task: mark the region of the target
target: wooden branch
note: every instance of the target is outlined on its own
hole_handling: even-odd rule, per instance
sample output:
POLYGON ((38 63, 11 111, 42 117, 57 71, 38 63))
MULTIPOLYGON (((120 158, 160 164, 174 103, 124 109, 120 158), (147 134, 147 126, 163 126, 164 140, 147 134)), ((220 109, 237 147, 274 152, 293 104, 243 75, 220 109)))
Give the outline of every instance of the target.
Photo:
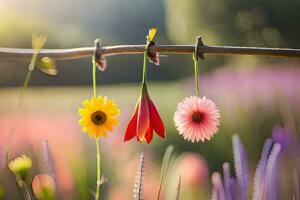
MULTIPOLYGON (((271 48, 249 47, 220 46, 199 46, 198 53, 208 54, 225 55, 260 55, 264 56, 285 57, 300 57, 300 49, 280 48, 271 48)), ((81 47, 83 48, 61 49, 42 49, 38 56, 46 56, 50 57, 56 60, 66 60, 83 58, 92 56, 92 55, 96 47, 81 47)), ((109 56, 115 55, 142 54, 144 51, 145 45, 122 45, 118 46, 105 46, 98 50, 102 55, 109 56)), ((0 47, 0 59, 17 60, 30 60, 32 55, 34 51, 33 49, 11 48, 6 48, 0 47)), ((195 47, 194 45, 157 45, 155 46, 151 46, 149 50, 151 52, 157 52, 165 54, 193 54, 195 47)))

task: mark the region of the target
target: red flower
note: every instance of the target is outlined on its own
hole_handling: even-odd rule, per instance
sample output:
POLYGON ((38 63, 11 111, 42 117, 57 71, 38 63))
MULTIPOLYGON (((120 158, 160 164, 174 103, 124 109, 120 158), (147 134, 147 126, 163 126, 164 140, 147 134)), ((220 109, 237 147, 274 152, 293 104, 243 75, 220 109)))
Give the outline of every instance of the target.
POLYGON ((124 141, 127 141, 131 139, 136 136, 138 141, 141 142, 145 139, 148 144, 152 141, 153 135, 153 131, 154 131, 161 137, 165 139, 165 129, 163 123, 155 106, 149 96, 147 89, 146 83, 143 83, 142 90, 142 94, 138 102, 136 107, 135 112, 127 127, 126 133, 125 134, 124 141))

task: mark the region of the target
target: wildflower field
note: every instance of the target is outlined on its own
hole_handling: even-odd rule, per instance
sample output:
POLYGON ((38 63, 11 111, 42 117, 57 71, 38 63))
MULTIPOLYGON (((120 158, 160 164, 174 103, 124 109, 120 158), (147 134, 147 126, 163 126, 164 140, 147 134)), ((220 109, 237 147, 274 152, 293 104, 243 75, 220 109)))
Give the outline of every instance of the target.
POLYGON ((157 0, 153 2, 129 0, 127 4, 119 0, 83 3, 79 0, 74 2, 74 9, 69 8, 71 1, 61 2, 55 0, 47 5, 50 11, 45 10, 45 3, 31 0, 27 4, 13 0, 0 0, 0 200, 22 199, 27 200, 69 200, 73 199, 118 200, 207 200, 274 200, 287 199, 300 200, 299 165, 300 143, 299 139, 300 121, 300 51, 299 28, 292 19, 299 18, 300 4, 294 0, 288 4, 275 0, 271 6, 260 1, 247 2, 213 1, 176 2, 172 0, 157 0), (292 23, 283 23, 286 19, 292 23))

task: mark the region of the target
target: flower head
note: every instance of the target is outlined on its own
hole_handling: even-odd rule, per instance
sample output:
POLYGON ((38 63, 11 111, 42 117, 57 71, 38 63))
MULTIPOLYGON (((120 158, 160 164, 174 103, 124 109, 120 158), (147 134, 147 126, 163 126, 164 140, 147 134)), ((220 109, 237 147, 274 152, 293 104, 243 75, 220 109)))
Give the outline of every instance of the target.
POLYGON ((218 125, 220 124, 219 120, 220 114, 214 102, 205 97, 200 98, 196 96, 192 96, 186 98, 181 102, 177 106, 177 110, 174 115, 174 119, 175 125, 180 134, 186 139, 193 142, 197 141, 198 143, 201 139, 202 143, 205 139, 209 140, 218 130, 218 125))
POLYGON ((32 185, 33 192, 36 198, 40 200, 53 200, 55 197, 55 189, 56 185, 54 180, 50 175, 46 174, 39 174, 41 175, 36 175, 33 180, 32 185))
POLYGON ((153 131, 155 131, 160 137, 165 138, 165 129, 163 123, 155 106, 150 98, 149 94, 148 93, 146 84, 144 83, 142 87, 142 94, 138 102, 136 107, 135 112, 127 127, 124 139, 124 141, 127 141, 131 139, 136 136, 138 141, 141 142, 145 140, 148 144, 152 141, 153 137, 153 131))
POLYGON ((82 118, 79 121, 79 123, 82 127, 83 132, 88 132, 89 136, 94 138, 97 139, 101 137, 107 137, 107 132, 113 130, 113 126, 118 125, 119 121, 115 119, 120 113, 120 109, 119 111, 118 106, 114 100, 109 100, 105 97, 100 96, 98 97, 94 97, 90 100, 85 99, 83 103, 83 107, 78 110, 79 114, 82 118))
POLYGON ((178 165, 179 174, 181 175, 181 182, 182 186, 187 187, 199 186, 203 186, 207 182, 208 172, 208 166, 206 160, 201 156, 197 154, 193 153, 186 153, 182 154, 179 160, 178 165))
POLYGON ((25 155, 22 155, 9 162, 8 167, 17 177, 17 179, 20 179, 25 180, 28 174, 29 169, 32 167, 32 161, 29 157, 25 155))

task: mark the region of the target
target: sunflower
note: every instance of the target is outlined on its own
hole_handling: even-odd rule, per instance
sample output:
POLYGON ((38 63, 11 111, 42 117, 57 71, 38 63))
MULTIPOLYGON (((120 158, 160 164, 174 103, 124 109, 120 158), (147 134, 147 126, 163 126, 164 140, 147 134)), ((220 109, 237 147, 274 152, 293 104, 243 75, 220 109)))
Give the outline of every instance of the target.
POLYGON ((101 137, 107 137, 107 133, 109 130, 109 132, 113 130, 113 126, 119 124, 119 121, 114 118, 120 114, 120 110, 118 109, 118 105, 116 104, 114 100, 110 100, 105 97, 99 96, 97 97, 93 97, 93 98, 89 100, 87 99, 83 101, 83 108, 79 108, 78 110, 79 114, 82 118, 79 121, 79 123, 82 127, 83 132, 88 132, 89 136, 94 138, 97 139, 101 137))

